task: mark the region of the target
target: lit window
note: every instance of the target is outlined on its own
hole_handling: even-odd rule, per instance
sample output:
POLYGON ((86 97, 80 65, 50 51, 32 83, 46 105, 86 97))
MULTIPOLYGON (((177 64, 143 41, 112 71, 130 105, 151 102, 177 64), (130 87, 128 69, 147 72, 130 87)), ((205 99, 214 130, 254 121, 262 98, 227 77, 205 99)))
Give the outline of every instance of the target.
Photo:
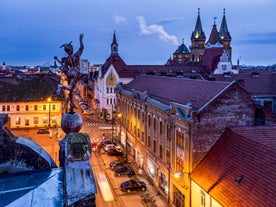
POLYGON ((16 123, 14 124, 19 125, 21 124, 21 118, 20 117, 16 117, 15 120, 16 123))
POLYGON ((32 118, 35 120, 33 120, 35 125, 39 123, 39 118, 37 117, 32 118))
POLYGON ((25 121, 25 126, 29 126, 30 125, 30 121, 29 118, 26 118, 25 121))
POLYGON ((48 124, 48 117, 43 117, 43 124, 48 124))

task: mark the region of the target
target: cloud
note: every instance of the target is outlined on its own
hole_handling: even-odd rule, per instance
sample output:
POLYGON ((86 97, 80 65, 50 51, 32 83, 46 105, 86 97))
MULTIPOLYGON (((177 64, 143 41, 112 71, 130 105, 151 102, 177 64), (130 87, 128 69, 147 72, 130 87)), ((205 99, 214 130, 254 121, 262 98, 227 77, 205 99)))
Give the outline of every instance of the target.
POLYGON ((160 24, 162 25, 167 24, 173 23, 181 20, 181 18, 176 17, 174 18, 165 18, 160 20, 159 23, 160 24))
POLYGON ((137 16, 136 18, 139 24, 140 30, 140 35, 156 35, 160 38, 159 39, 163 40, 167 42, 169 42, 175 45, 178 45, 178 41, 175 35, 170 35, 164 30, 163 26, 155 24, 149 25, 147 25, 144 17, 142 16, 137 16))
POLYGON ((121 16, 113 16, 113 18, 116 24, 127 24, 127 19, 125 17, 121 16))
POLYGON ((252 33, 242 34, 238 40, 237 41, 238 43, 251 44, 275 44, 276 42, 276 32, 265 33, 263 32, 254 32, 256 33, 252 33))

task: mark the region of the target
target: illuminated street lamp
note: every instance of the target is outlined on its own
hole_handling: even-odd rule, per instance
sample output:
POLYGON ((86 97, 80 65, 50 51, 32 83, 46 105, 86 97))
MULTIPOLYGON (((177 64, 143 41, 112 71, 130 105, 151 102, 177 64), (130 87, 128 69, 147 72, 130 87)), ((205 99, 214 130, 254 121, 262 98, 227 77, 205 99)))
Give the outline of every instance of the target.
POLYGON ((174 175, 175 178, 179 178, 181 176, 179 175, 186 174, 189 176, 191 174, 188 172, 175 172, 174 175))
POLYGON ((119 138, 121 142, 121 120, 122 114, 119 112, 117 116, 120 123, 119 131, 120 129, 119 134, 119 138))
POLYGON ((49 103, 49 116, 48 120, 49 118, 48 123, 48 128, 50 128, 51 124, 50 125, 51 118, 50 120, 51 108, 51 97, 50 97, 47 99, 49 103))

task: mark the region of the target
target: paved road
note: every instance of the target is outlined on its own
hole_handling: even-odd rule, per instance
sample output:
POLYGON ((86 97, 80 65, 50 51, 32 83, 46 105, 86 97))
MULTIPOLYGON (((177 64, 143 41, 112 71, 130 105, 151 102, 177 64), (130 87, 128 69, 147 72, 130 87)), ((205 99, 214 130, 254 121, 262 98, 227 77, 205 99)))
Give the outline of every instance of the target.
MULTIPOLYGON (((147 183, 148 188, 146 192, 142 192, 124 193, 119 190, 120 183, 130 178, 127 177, 115 177, 114 172, 109 169, 109 163, 117 157, 108 156, 108 155, 104 153, 99 153, 97 154, 93 153, 91 159, 91 164, 95 177, 97 183, 98 191, 96 195, 96 199, 97 207, 145 207, 145 206, 152 207, 166 207, 167 205, 165 200, 161 196, 153 185, 149 181, 145 175, 142 177, 135 177, 138 179, 142 180, 147 183), (114 197, 114 200, 108 202, 104 200, 99 187, 98 173, 104 173, 108 182, 109 186, 114 197), (153 201, 153 204, 143 205, 143 200, 153 201)), ((52 135, 46 134, 37 134, 37 129, 16 129, 10 131, 16 136, 20 136, 32 139, 34 141, 44 148, 52 157, 57 164, 58 162, 58 154, 59 148, 58 144, 59 138, 52 135)), ((96 115, 83 115, 83 126, 81 131, 89 134, 91 141, 102 138, 103 132, 104 132, 107 138, 111 138, 111 130, 106 129, 102 129, 102 127, 110 127, 111 125, 98 118, 96 115)), ((60 134, 60 139, 62 139, 65 135, 62 129, 58 129, 60 134)), ((135 163, 131 165, 136 169, 135 163)))
MULTIPOLYGON (((109 167, 109 163, 113 160, 118 158, 113 156, 109 156, 103 152, 99 153, 94 153, 91 159, 91 163, 96 179, 97 177, 97 173, 102 173, 103 171, 106 176, 114 198, 114 200, 108 202, 104 201, 101 194, 101 190, 99 188, 99 182, 97 181, 99 193, 96 197, 98 203, 97 207, 109 206, 118 207, 133 207, 131 206, 140 207, 146 207, 144 206, 153 207, 164 207, 168 206, 166 202, 163 197, 159 194, 157 190, 149 181, 146 175, 139 176, 137 175, 130 178, 137 179, 143 181, 147 184, 147 190, 144 192, 133 192, 129 193, 120 191, 120 184, 125 181, 131 179, 127 176, 115 177, 113 172, 109 167), (147 204, 143 203, 146 202, 147 204)), ((135 163, 128 164, 138 171, 135 163)))

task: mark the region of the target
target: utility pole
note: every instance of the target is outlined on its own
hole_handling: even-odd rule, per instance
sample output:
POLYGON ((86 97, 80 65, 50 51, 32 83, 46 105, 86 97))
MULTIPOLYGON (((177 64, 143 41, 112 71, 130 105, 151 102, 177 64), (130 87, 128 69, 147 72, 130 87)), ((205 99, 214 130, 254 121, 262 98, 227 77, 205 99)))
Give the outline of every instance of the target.
POLYGON ((112 105, 112 112, 111 116, 112 126, 112 144, 113 142, 113 123, 114 125, 113 121, 114 123, 113 116, 113 103, 112 105))

